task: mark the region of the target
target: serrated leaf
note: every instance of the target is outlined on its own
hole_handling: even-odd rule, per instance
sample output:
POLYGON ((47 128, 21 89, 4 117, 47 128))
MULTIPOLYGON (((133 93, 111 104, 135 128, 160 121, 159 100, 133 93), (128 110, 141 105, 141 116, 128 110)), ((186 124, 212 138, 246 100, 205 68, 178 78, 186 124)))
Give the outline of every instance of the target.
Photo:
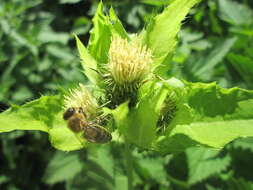
POLYGON ((177 43, 176 36, 179 31, 182 22, 192 6, 194 6, 199 0, 175 0, 160 14, 155 17, 149 24, 146 32, 142 37, 143 43, 147 45, 152 51, 154 58, 154 67, 156 67, 163 63, 166 59, 172 52, 177 43))
POLYGON ((109 14, 111 23, 110 25, 112 32, 112 33, 116 33, 123 38, 125 38, 129 39, 128 33, 125 30, 121 22, 118 18, 113 8, 111 6, 110 11, 110 16, 109 14))
POLYGON ((52 159, 50 161, 45 171, 45 173, 43 177, 43 180, 48 184, 54 184, 63 181, 71 179, 81 171, 83 167, 83 164, 79 159, 77 154, 60 152, 56 152, 52 159))
POLYGON ((246 100, 253 99, 253 91, 251 90, 247 90, 235 87, 233 88, 227 89, 219 87, 216 83, 188 83, 189 92, 188 96, 188 100, 189 106, 195 110, 200 116, 201 117, 207 117, 224 116, 227 114, 234 114, 235 111, 238 106, 239 102, 246 100))
POLYGON ((78 50, 81 60, 82 66, 84 70, 85 75, 87 76, 90 81, 94 84, 99 84, 100 79, 98 73, 95 71, 98 71, 98 65, 95 59, 93 58, 85 47, 76 35, 75 36, 78 50))
POLYGON ((162 153, 176 152, 184 150, 188 147, 200 145, 217 148, 221 148, 231 141, 241 137, 253 137, 253 112, 251 111, 253 106, 253 91, 238 88, 224 89, 219 87, 214 83, 209 84, 199 83, 189 84, 189 106, 195 110, 193 123, 187 124, 178 124, 168 133, 164 136, 159 137, 153 145, 154 148, 162 153))
POLYGON ((211 176, 221 172, 225 170, 229 165, 231 160, 229 156, 228 156, 221 158, 216 156, 219 154, 219 151, 211 149, 201 148, 191 148, 186 151, 188 165, 189 173, 188 183, 191 185, 200 182, 205 179, 211 176))
POLYGON ((232 143, 231 146, 234 148, 239 148, 245 150, 251 150, 249 151, 253 152, 253 137, 247 137, 249 138, 239 139, 237 140, 232 143))
POLYGON ((111 39, 111 32, 110 28, 109 17, 103 14, 103 4, 104 3, 100 2, 97 8, 96 13, 92 20, 94 26, 90 33, 90 37, 88 47, 88 49, 90 53, 98 63, 99 65, 107 63, 108 57, 108 53, 110 45, 111 39))
POLYGON ((186 69, 190 70, 194 76, 198 77, 199 79, 207 81, 211 79, 213 73, 212 71, 223 59, 229 51, 233 46, 237 39, 238 38, 233 37, 233 38, 226 39, 218 43, 213 47, 211 51, 209 49, 207 55, 199 56, 198 55, 197 60, 193 60, 192 64, 186 65, 186 69))
POLYGON ((103 5, 102 1, 101 1, 98 6, 94 18, 92 19, 94 27, 93 28, 90 33, 90 37, 88 47, 90 54, 94 57, 98 64, 98 67, 103 67, 103 64, 106 64, 108 61, 108 52, 110 47, 111 39, 112 34, 116 34, 122 37, 123 38, 129 38, 128 35, 120 21, 116 15, 112 7, 110 10, 109 15, 109 16, 104 14, 103 11, 103 5))
POLYGON ((66 123, 62 118, 62 106, 63 100, 62 96, 42 96, 41 98, 27 103, 21 106, 15 106, 4 112, 0 114, 0 132, 9 132, 15 130, 37 130, 49 133, 50 140, 53 146, 58 149, 67 151, 74 150, 82 148, 81 144, 72 132, 66 127, 66 123))
POLYGON ((172 131, 171 136, 172 137, 175 135, 179 134, 183 134, 199 144, 206 145, 210 147, 219 148, 221 148, 228 143, 235 139, 242 137, 248 137, 253 136, 253 119, 249 120, 236 120, 218 121, 196 122, 189 125, 179 125, 172 131))

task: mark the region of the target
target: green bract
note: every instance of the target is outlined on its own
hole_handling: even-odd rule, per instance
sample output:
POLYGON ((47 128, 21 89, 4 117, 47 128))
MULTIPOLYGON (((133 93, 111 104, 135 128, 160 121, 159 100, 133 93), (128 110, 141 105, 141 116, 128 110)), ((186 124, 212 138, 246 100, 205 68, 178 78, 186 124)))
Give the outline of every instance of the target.
MULTIPOLYGON (((178 32, 182 22, 192 6, 199 0, 174 0, 162 13, 153 18, 146 28, 138 35, 128 35, 111 7, 109 15, 103 14, 103 6, 101 2, 93 19, 94 27, 90 33, 90 40, 87 47, 75 36, 79 53, 84 71, 94 91, 94 95, 103 107, 104 114, 113 116, 109 122, 103 127, 110 127, 111 131, 118 131, 127 143, 136 145, 140 148, 156 151, 164 154, 182 151, 188 147, 199 146, 221 148, 232 140, 242 137, 253 136, 253 91, 237 88, 225 89, 220 87, 215 83, 191 83, 174 78, 167 80, 161 78, 169 67, 168 60, 171 56, 176 45, 178 32), (111 42, 115 35, 127 43, 139 42, 140 46, 136 49, 144 47, 151 52, 153 61, 151 65, 150 73, 141 75, 141 80, 133 81, 134 87, 123 82, 115 88, 115 81, 111 78, 107 67, 111 42), (108 91, 108 81, 114 90, 108 91), (122 100, 121 93, 129 93, 122 100), (107 101, 116 103, 107 107, 107 101), (111 124, 116 123, 116 128, 111 124), (131 101, 135 103, 130 106, 131 101), (116 97, 120 101, 115 101, 116 97), (111 92, 113 95, 106 94, 111 92)), ((13 106, 8 110, 0 114, 0 132, 9 132, 15 130, 38 130, 48 133, 50 141, 55 148, 66 151, 81 149, 86 143, 81 144, 77 138, 66 126, 66 122, 62 119, 63 109, 63 95, 45 96, 21 106, 13 106)), ((188 182, 193 183, 199 179, 193 176, 188 182)), ((202 76, 202 71, 196 71, 197 75, 202 76)), ((120 138, 116 137, 112 140, 118 142, 120 138)), ((228 43, 234 43, 234 38, 228 43)), ((228 161, 224 157, 224 163, 228 161)), ((217 171, 223 169, 217 167, 217 171)))

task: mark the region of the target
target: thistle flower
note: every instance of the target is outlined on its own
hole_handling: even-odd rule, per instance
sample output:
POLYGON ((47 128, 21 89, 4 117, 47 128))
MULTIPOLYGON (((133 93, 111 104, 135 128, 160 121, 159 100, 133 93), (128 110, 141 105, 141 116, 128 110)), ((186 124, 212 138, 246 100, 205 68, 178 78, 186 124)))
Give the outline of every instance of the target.
POLYGON ((112 39, 109 51, 109 62, 107 65, 107 71, 109 72, 106 79, 106 85, 107 96, 111 103, 108 107, 114 107, 128 100, 130 106, 134 106, 137 102, 138 90, 141 85, 146 78, 151 74, 151 69, 152 57, 151 50, 144 46, 139 42, 135 40, 128 42, 127 39, 123 39, 118 36, 113 36, 112 39))
POLYGON ((79 88, 74 89, 70 90, 70 95, 66 96, 64 96, 64 109, 67 109, 71 107, 82 107, 88 119, 92 119, 95 118, 98 112, 98 105, 96 99, 93 97, 92 96, 87 88, 83 85, 79 83, 79 88))
POLYGON ((109 51, 109 60, 108 69, 116 83, 121 85, 134 83, 138 83, 142 82, 142 80, 146 78, 151 71, 152 55, 150 50, 145 46, 142 46, 139 42, 135 41, 128 43, 127 39, 123 39, 118 36, 113 36, 109 51))

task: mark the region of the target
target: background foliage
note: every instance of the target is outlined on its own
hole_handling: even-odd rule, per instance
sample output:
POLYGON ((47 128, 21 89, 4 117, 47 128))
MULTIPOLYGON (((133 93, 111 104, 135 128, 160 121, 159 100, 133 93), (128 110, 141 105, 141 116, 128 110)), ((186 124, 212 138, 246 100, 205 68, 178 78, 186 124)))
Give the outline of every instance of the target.
MULTIPOLYGON (((86 80, 82 74, 72 32, 78 34, 85 43, 88 39, 88 32, 91 27, 91 20, 99 1, 61 0, 57 1, 43 0, 28 1, 16 0, 5 0, 0 2, 0 48, 0 94, 1 110, 5 109, 11 104, 20 104, 39 97, 43 94, 52 94, 59 90, 67 89, 77 82, 81 82, 86 80)), ((167 76, 174 76, 195 82, 206 82, 217 81, 220 86, 227 87, 239 86, 248 89, 253 89, 253 58, 252 54, 253 42, 253 6, 249 1, 215 0, 217 1, 205 0, 193 9, 184 22, 183 29, 180 33, 179 43, 170 68, 163 73, 167 76)), ((124 169, 124 155, 119 151, 123 146, 119 144, 110 146, 90 147, 89 149, 68 153, 57 151, 50 147, 46 135, 42 133, 17 131, 17 132, 1 134, 0 165, 0 188, 9 190, 18 189, 67 189, 71 190, 80 189, 112 189, 115 185, 118 190, 127 189, 127 180, 124 169)), ((134 151, 134 184, 137 189, 204 189, 209 190, 220 189, 243 190, 253 189, 252 172, 253 141, 251 137, 246 139, 239 139, 231 143, 221 151, 212 149, 190 148, 181 153, 164 157, 153 153, 134 151)), ((137 2, 126 0, 120 1, 104 1, 108 10, 112 4, 127 30, 131 32, 138 32, 154 14, 161 11, 171 0, 144 0, 137 2)))

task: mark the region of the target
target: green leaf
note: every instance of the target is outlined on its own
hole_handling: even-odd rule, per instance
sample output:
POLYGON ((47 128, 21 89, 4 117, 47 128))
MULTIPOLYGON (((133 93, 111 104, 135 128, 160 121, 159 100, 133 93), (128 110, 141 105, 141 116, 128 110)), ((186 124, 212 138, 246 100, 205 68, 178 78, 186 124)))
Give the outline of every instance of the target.
POLYGON ((110 151, 110 145, 98 145, 100 146, 94 145, 90 145, 88 151, 87 172, 87 176, 88 176, 101 183, 102 183, 103 188, 101 189, 112 189, 114 184, 114 180, 115 174, 114 175, 115 169, 114 171, 115 164, 110 151))
POLYGON ((168 91, 163 85, 159 86, 156 86, 155 88, 151 86, 150 90, 140 101, 137 107, 131 110, 125 119, 123 125, 119 127, 121 131, 129 142, 139 145, 141 147, 149 147, 154 139, 156 135, 156 124, 160 113, 161 105, 167 95, 168 91))
POLYGON ((45 173, 43 177, 43 181, 48 184, 54 184, 63 181, 67 180, 72 179, 81 171, 84 165, 83 164, 79 159, 77 154, 60 152, 56 152, 53 157, 50 161, 46 168, 45 173))
POLYGON ((68 129, 65 122, 62 118, 62 114, 63 114, 62 110, 63 96, 42 96, 41 98, 27 103, 22 106, 13 106, 6 111, 0 114, 0 132, 9 132, 15 130, 37 130, 49 133, 50 140, 53 146, 58 149, 68 151, 72 150, 76 150, 82 148, 82 144, 78 140, 74 134, 68 129))
POLYGON ((88 149, 89 151, 88 159, 93 162, 94 162, 99 166, 101 170, 103 170, 110 179, 113 179, 114 173, 114 163, 113 158, 110 152, 110 146, 108 145, 102 145, 98 146, 94 145, 91 149, 91 147, 88 149))
POLYGON ((160 14, 155 17, 150 23, 147 27, 147 31, 142 37, 143 43, 147 45, 152 51, 154 58, 154 66, 155 68, 164 62, 166 59, 172 52, 177 43, 176 36, 180 29, 181 23, 189 11, 191 7, 195 5, 199 0, 175 0, 160 14))
POLYGON ((159 151, 162 153, 177 152, 182 151, 188 147, 200 145, 217 148, 221 148, 228 143, 240 137, 253 137, 253 112, 251 111, 253 106, 253 91, 238 88, 224 89, 219 87, 214 83, 209 84, 199 83, 192 83, 188 85, 189 97, 188 101, 189 105, 193 110, 193 122, 186 124, 178 124, 164 136, 159 137, 153 144, 154 149, 159 151))
POLYGON ((149 181, 154 180, 158 183, 165 185, 168 183, 166 170, 165 169, 164 167, 166 158, 156 157, 145 157, 142 155, 138 154, 135 158, 136 162, 135 163, 135 167, 141 176, 142 177, 149 181))
POLYGON ((207 55, 199 56, 198 56, 197 60, 194 60, 194 63, 190 64, 186 66, 188 70, 191 70, 192 74, 197 77, 203 80, 210 80, 213 73, 214 72, 212 72, 216 65, 218 65, 223 59, 233 46, 237 39, 237 38, 233 37, 235 38, 230 38, 222 41, 218 43, 214 48, 213 46, 213 50, 209 51, 207 55))
POLYGON ((168 91, 163 85, 157 85, 154 91, 153 84, 147 88, 148 91, 141 99, 137 107, 133 108, 130 112, 128 106, 128 102, 124 103, 119 106, 114 110, 106 110, 107 113, 112 113, 119 131, 125 136, 126 140, 137 145, 141 147, 149 147, 154 139, 155 137, 156 125, 161 107, 161 104, 164 100, 167 95, 168 91))
POLYGON ((90 37, 88 47, 90 54, 94 57, 98 64, 98 67, 103 67, 103 64, 106 64, 108 61, 108 52, 110 47, 111 39, 112 34, 116 34, 122 37, 122 38, 126 38, 129 39, 128 35, 120 21, 116 15, 112 7, 110 11, 108 16, 103 13, 103 5, 102 1, 101 1, 98 6, 94 18, 92 19, 94 27, 93 28, 90 33, 90 37))
POLYGON ((221 148, 225 145, 231 141, 240 137, 248 137, 253 136, 253 119, 249 119, 251 120, 236 120, 218 121, 196 122, 189 125, 179 125, 172 131, 171 136, 175 135, 176 134, 182 134, 186 135, 195 141, 208 146, 216 148, 221 148))
POLYGON ((93 28, 90 33, 90 37, 88 47, 88 49, 90 53, 95 59, 98 63, 99 65, 107 63, 108 57, 108 53, 110 45, 111 39, 111 33, 110 28, 109 17, 104 15, 103 12, 103 6, 102 2, 100 2, 97 8, 96 13, 93 19, 92 19, 94 27, 93 28))
POLYGON ((234 1, 226 0, 219 0, 220 14, 221 19, 235 25, 239 25, 248 24, 252 23, 253 12, 250 8, 245 5, 238 3, 234 1))
POLYGON ((125 102, 120 105, 115 109, 113 110, 108 109, 110 108, 104 108, 103 110, 105 114, 112 114, 116 123, 117 127, 122 126, 124 125, 124 121, 128 114, 129 113, 128 102, 125 102))
POLYGON ((121 22, 118 18, 113 8, 111 6, 110 11, 110 20, 111 22, 110 27, 113 35, 115 33, 117 34, 123 38, 125 38, 129 39, 128 33, 125 30, 121 22))
POLYGON ((228 56, 228 58, 232 65, 239 73, 243 79, 247 82, 250 87, 253 87, 253 59, 251 57, 247 57, 239 54, 231 53, 228 56))
POLYGON ((201 181, 213 175, 220 173, 225 170, 227 169, 227 168, 230 164, 231 160, 229 156, 226 156, 222 158, 218 157, 219 151, 211 149, 201 148, 190 148, 186 150, 186 151, 189 173, 188 183, 191 185, 201 181))
POLYGON ((231 144, 232 147, 234 148, 246 150, 251 150, 249 151, 253 152, 253 137, 247 137, 249 138, 238 139, 231 144))
POLYGON ((253 99, 253 91, 237 88, 238 87, 228 89, 222 88, 216 85, 216 83, 188 83, 189 92, 188 96, 188 100, 189 106, 195 110, 201 117, 214 117, 220 115, 220 116, 224 116, 227 114, 233 114, 236 110, 237 107, 238 109, 238 103, 245 100, 253 99))
POLYGON ((95 59, 90 55, 88 51, 76 35, 75 35, 77 46, 81 60, 82 66, 84 70, 85 75, 87 76, 90 81, 94 84, 99 84, 100 80, 101 81, 99 76, 97 72, 95 71, 98 71, 98 65, 95 59))

